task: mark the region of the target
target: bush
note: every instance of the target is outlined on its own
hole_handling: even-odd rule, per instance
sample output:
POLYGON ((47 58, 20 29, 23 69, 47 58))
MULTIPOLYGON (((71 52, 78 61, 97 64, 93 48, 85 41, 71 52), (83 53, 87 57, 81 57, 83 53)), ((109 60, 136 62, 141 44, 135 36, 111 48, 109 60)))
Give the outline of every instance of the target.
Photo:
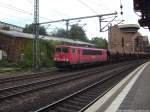
POLYGON ((19 67, 19 64, 18 64, 14 62, 3 60, 1 60, 0 63, 0 67, 19 67))
POLYGON ((41 48, 40 46, 41 50, 41 67, 50 67, 54 66, 53 56, 54 54, 54 50, 55 46, 60 44, 63 43, 59 41, 55 41, 53 40, 47 41, 41 40, 41 48))
MULTIPOLYGON (((56 41, 52 40, 48 41, 40 39, 39 42, 40 40, 40 51, 39 49, 40 53, 40 67, 50 67, 54 66, 53 56, 54 52, 54 49, 56 45, 61 44, 61 42, 60 41, 56 41)), ((33 49, 32 51, 33 44, 32 46, 32 41, 30 42, 21 49, 23 50, 21 50, 24 55, 24 60, 21 62, 20 63, 21 66, 24 67, 32 67, 33 63, 33 51, 32 53, 33 49)))

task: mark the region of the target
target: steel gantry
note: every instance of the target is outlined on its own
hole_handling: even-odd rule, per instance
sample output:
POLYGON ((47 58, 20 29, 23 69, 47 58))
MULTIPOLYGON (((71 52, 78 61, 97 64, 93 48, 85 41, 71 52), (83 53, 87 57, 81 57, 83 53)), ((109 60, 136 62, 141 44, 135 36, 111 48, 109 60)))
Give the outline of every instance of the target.
MULTIPOLYGON (((102 14, 98 15, 86 16, 74 18, 63 19, 52 21, 39 23, 39 25, 44 24, 54 23, 61 22, 66 22, 66 29, 67 33, 68 31, 69 22, 73 20, 78 20, 92 18, 98 17, 99 19, 100 28, 100 32, 102 32, 104 28, 103 28, 101 24, 105 18, 102 17, 108 16, 115 15, 115 19, 117 16, 116 17, 117 13, 118 12, 115 12, 113 13, 102 14)), ((112 22, 114 20, 113 18, 112 22)), ((109 24, 111 22, 110 20, 109 24)), ((65 36, 68 37, 68 36, 69 35, 65 36)), ((105 25, 104 27, 106 27, 105 25)), ((107 25, 108 25, 108 24, 107 23, 107 25)))
MULTIPOLYGON (((89 16, 80 17, 74 18, 64 19, 52 21, 39 23, 39 0, 34 0, 34 32, 33 36, 34 34, 33 45, 33 66, 36 70, 39 69, 40 61, 40 52, 39 48, 40 50, 39 45, 39 26, 42 24, 46 24, 60 22, 66 22, 66 29, 67 35, 66 33, 66 38, 68 38, 68 32, 69 22, 73 20, 78 20, 92 18, 98 17, 99 19, 100 32, 104 31, 103 30, 108 24, 103 27, 102 28, 102 24, 100 23, 104 22, 104 19, 106 19, 102 17, 108 16, 115 15, 115 17, 112 21, 117 17, 116 14, 117 16, 117 12, 104 14, 89 16)), ((109 24, 111 22, 110 20, 109 24)))

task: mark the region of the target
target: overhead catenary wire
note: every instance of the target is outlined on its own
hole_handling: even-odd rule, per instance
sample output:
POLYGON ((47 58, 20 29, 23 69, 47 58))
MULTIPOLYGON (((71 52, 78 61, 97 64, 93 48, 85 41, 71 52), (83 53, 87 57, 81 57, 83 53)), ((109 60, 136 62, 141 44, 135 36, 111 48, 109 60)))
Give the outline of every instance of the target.
POLYGON ((112 11, 114 9, 110 9, 105 3, 101 1, 97 2, 92 0, 90 1, 91 0, 86 1, 91 3, 89 4, 93 3, 91 4, 97 5, 100 9, 102 7, 108 10, 108 11, 112 11), (100 4, 100 2, 101 2, 101 3, 100 4))
POLYGON ((22 18, 17 20, 19 22, 17 23, 29 22, 29 20, 28 22, 29 18, 28 19, 27 21, 27 18, 23 18, 22 16, 19 16, 21 12, 21 14, 26 14, 30 16, 32 15, 28 12, 17 8, 11 5, 0 2, 0 8, 2 9, 3 8, 7 8, 5 9, 11 10, 11 11, 7 11, 3 12, 5 11, 1 12, 1 19, 3 20, 1 21, 10 22, 10 19, 6 20, 7 19, 2 19, 3 18, 10 18, 11 16, 11 21, 14 25, 16 22, 16 20, 14 19, 18 18, 22 18), (12 13, 13 10, 14 11, 17 13, 12 13))
POLYGON ((8 9, 16 11, 22 13, 30 15, 33 15, 31 12, 21 9, 11 5, 0 2, 0 6, 8 9))
POLYGON ((58 14, 59 16, 62 15, 66 17, 67 16, 68 17, 72 17, 70 15, 66 14, 55 9, 51 9, 54 10, 52 11, 58 14))
POLYGON ((26 0, 29 4, 33 5, 33 2, 30 0, 26 0))
POLYGON ((98 14, 96 11, 84 2, 82 0, 78 0, 78 1, 89 9, 96 14, 98 14))
MULTIPOLYGON (((6 8, 10 10, 12 10, 16 12, 17 12, 28 15, 32 17, 34 14, 33 15, 32 11, 28 11, 23 9, 18 8, 12 5, 1 2, 0 1, 0 6, 4 8, 6 8)), ((50 19, 46 17, 41 16, 39 17, 46 20, 50 20, 50 19)))
MULTIPOLYGON (((7 3, 0 2, 0 6, 4 8, 6 8, 10 10, 12 10, 16 12, 28 15, 32 17, 34 14, 33 15, 32 11, 28 11, 23 9, 18 8, 10 4, 5 4, 7 3)), ((49 20, 47 21, 52 21, 52 20, 48 18, 43 16, 39 16, 40 19, 49 20)), ((58 11, 54 11, 56 12, 60 14, 60 13, 62 14, 64 13, 62 13, 58 11)), ((30 1, 31 4, 31 0, 27 0, 29 2, 30 1)), ((33 4, 33 3, 32 2, 32 4, 33 4)), ((64 15, 65 15, 66 14, 64 14, 64 15)))

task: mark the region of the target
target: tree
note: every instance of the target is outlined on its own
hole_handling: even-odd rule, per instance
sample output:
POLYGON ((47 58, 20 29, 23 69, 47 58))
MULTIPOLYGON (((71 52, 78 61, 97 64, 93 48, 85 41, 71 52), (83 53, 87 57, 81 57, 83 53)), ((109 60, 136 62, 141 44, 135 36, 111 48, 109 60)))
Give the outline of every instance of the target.
POLYGON ((66 37, 66 30, 65 30, 62 28, 55 30, 51 32, 51 35, 55 37, 66 37))
POLYGON ((69 38, 76 40, 87 41, 88 40, 86 35, 85 32, 81 26, 76 25, 72 25, 71 29, 69 31, 69 38))
POLYGON ((69 29, 68 34, 66 30, 61 28, 62 29, 58 29, 51 32, 51 35, 57 37, 67 37, 67 36, 68 35, 68 37, 69 38, 75 40, 88 41, 88 39, 85 33, 85 32, 82 27, 81 27, 77 25, 72 25, 70 31, 69 29))
MULTIPOLYGON (((24 33, 29 33, 33 34, 34 24, 26 24, 25 28, 23 30, 24 33)), ((39 34, 42 35, 47 35, 46 28, 45 30, 44 26, 39 26, 39 34)))
POLYGON ((94 39, 93 37, 91 41, 94 45, 95 43, 98 47, 102 48, 105 48, 106 49, 108 45, 107 40, 99 37, 94 37, 94 39))

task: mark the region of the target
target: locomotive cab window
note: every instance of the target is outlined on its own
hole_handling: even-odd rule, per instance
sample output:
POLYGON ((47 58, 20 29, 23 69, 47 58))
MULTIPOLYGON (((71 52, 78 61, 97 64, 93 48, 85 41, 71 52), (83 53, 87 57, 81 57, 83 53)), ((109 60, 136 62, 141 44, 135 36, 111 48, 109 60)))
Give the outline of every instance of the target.
POLYGON ((68 53, 68 48, 56 48, 56 52, 59 52, 68 53))
POLYGON ((68 53, 68 48, 62 48, 62 52, 67 53, 68 53))
POLYGON ((56 52, 61 52, 61 48, 56 48, 56 52))

